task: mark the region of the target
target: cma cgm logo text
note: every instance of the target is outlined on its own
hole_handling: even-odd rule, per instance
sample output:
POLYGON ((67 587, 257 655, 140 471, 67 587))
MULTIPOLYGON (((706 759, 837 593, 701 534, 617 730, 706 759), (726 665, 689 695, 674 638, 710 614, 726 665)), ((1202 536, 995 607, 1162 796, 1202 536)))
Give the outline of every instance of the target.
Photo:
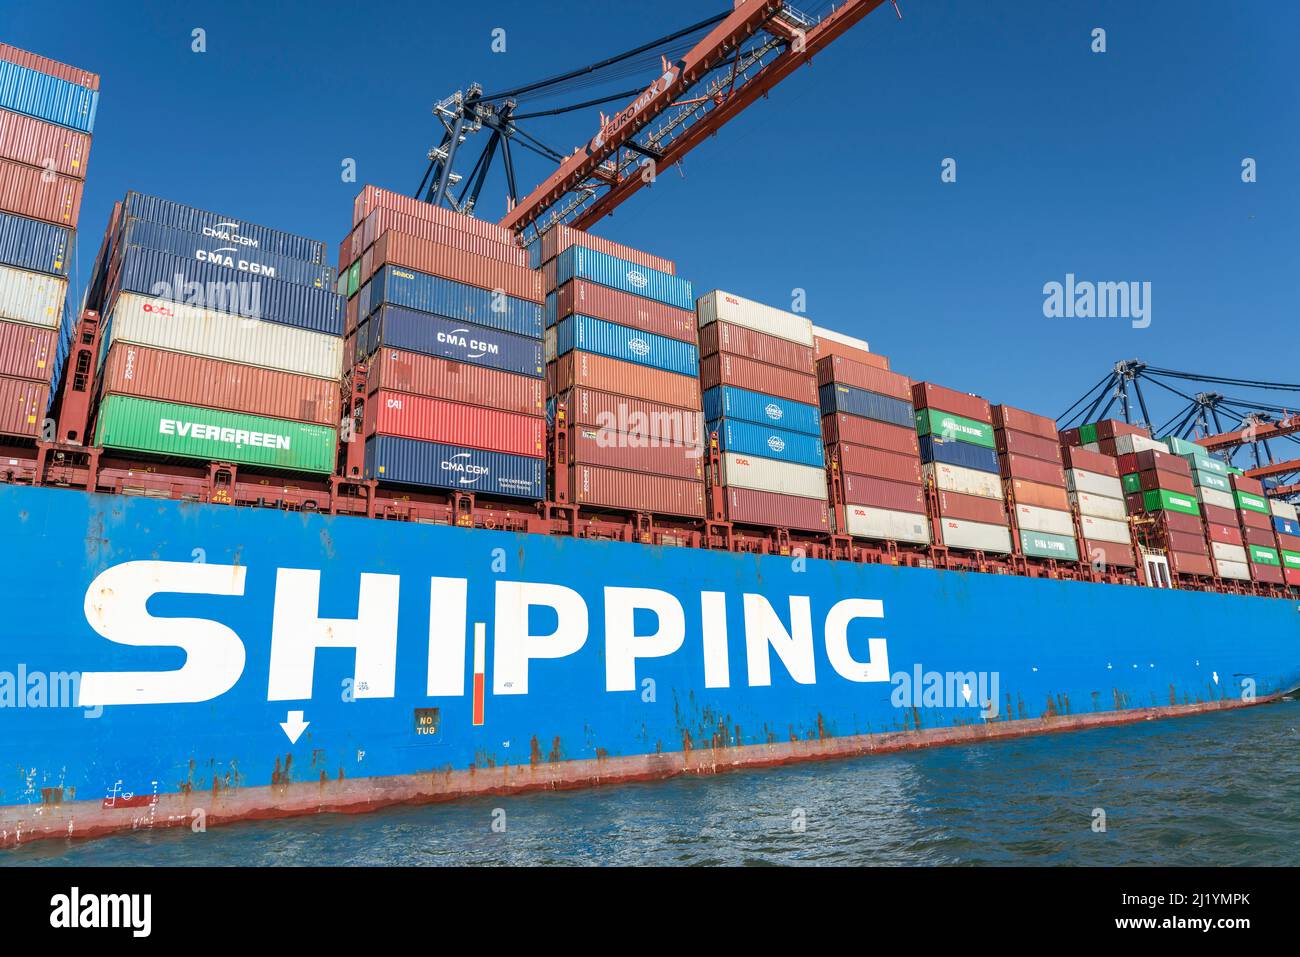
POLYGON ((259 241, 253 238, 239 235, 239 224, 232 222, 223 222, 211 227, 202 227, 202 235, 218 239, 234 244, 258 249, 259 241))
MULTIPOLYGON (((243 566, 136 560, 108 568, 90 584, 83 602, 89 627, 107 640, 134 647, 180 648, 187 658, 177 670, 82 672, 80 706, 202 702, 218 697, 238 684, 247 662, 244 639, 224 623, 198 618, 155 618, 146 608, 154 594, 243 596, 248 568, 243 566)), ((497 695, 528 694, 532 661, 574 656, 590 643, 601 642, 607 692, 636 691, 641 663, 685 653, 687 609, 675 594, 653 588, 609 586, 602 588, 603 617, 596 620, 582 593, 562 585, 541 582, 493 581, 491 690, 497 695)), ((763 594, 702 591, 690 596, 700 621, 690 653, 702 657, 706 688, 726 688, 742 679, 729 642, 728 608, 739 602, 743 615, 744 680, 751 687, 771 686, 773 667, 783 668, 798 684, 816 685, 818 643, 838 677, 857 683, 890 682, 886 639, 869 635, 885 614, 882 600, 844 597, 814 620, 809 596, 789 595, 777 607, 763 594)), ((395 696, 400 575, 360 573, 356 619, 321 618, 319 570, 277 568, 269 657, 267 701, 311 700, 317 650, 346 647, 355 651, 354 686, 357 698, 390 698, 395 696)), ((433 576, 416 584, 429 595, 426 694, 434 696, 465 696, 470 645, 469 580, 433 576)))
POLYGON ((459 484, 464 485, 474 484, 489 473, 490 469, 486 466, 474 464, 468 461, 472 456, 468 453, 461 453, 439 463, 442 470, 458 473, 459 484))
POLYGON ((437 332, 437 343, 450 345, 466 351, 468 358, 479 358, 489 355, 498 355, 500 350, 497 344, 487 342, 475 339, 468 328, 460 328, 447 332, 437 332))

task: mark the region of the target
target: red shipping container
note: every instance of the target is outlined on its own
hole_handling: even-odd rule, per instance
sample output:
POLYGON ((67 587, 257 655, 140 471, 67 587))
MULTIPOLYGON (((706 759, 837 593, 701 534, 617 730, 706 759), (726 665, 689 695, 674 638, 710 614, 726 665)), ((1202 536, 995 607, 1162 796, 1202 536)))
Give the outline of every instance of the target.
POLYGON ((545 454, 545 421, 543 417, 504 412, 419 396, 382 390, 371 395, 365 406, 363 434, 368 437, 374 434, 397 436, 417 440, 452 444, 522 456, 541 456, 545 454))
POLYGON ((1098 439, 1114 439, 1122 435, 1139 435, 1151 438, 1149 430, 1120 421, 1111 419, 1096 423, 1098 439))
POLYGON ((0 157, 33 167, 44 169, 48 166, 57 173, 80 180, 85 180, 90 140, 89 135, 7 110, 0 110, 0 157))
POLYGON ((909 455, 901 455, 876 449, 842 443, 826 449, 828 460, 838 461, 842 472, 868 477, 881 478, 915 485, 924 483, 920 459, 909 455))
POLYGON ((1208 539, 1213 542, 1243 546, 1245 542, 1242 530, 1235 525, 1228 525, 1207 521, 1205 526, 1208 539))
POLYGON ((411 352, 382 348, 369 361, 367 391, 387 390, 522 414, 541 415, 545 412, 545 384, 543 379, 411 352))
POLYGON ((789 368, 782 368, 740 356, 722 353, 704 358, 700 365, 700 384, 705 390, 721 385, 731 385, 802 403, 817 405, 819 401, 816 377, 789 368))
POLYGON ((1264 496, 1265 492, 1262 484, 1259 480, 1242 475, 1230 474, 1229 478, 1233 489, 1236 490, 1259 496, 1264 496))
POLYGON ((1176 574, 1200 577, 1214 577, 1211 559, 1206 554, 1193 554, 1170 551, 1167 556, 1171 571, 1176 574))
POLYGON ((562 225, 555 225, 542 234, 540 241, 540 262, 545 263, 556 258, 564 250, 575 245, 598 251, 641 266, 670 274, 675 274, 675 264, 670 260, 594 235, 582 230, 562 225))
POLYGON ((45 170, 8 160, 0 160, 0 210, 70 228, 76 228, 84 185, 82 180, 60 174, 51 174, 47 177, 45 170))
POLYGON ((1267 530, 1271 530, 1274 528, 1271 517, 1262 513, 1249 510, 1239 510, 1240 525, 1244 528, 1251 528, 1267 530))
POLYGON ((0 59, 15 63, 32 70, 62 79, 91 90, 99 90, 100 77, 91 72, 23 50, 6 43, 0 43, 0 59))
POLYGON ((574 388, 557 396, 557 405, 563 403, 567 424, 572 425, 607 428, 653 440, 703 448, 706 440, 702 413, 584 388, 574 388))
POLYGON ((898 511, 921 513, 926 512, 924 486, 846 473, 842 477, 845 503, 898 511))
POLYGON ((1202 503, 1201 508, 1206 523, 1218 524, 1237 528, 1238 524, 1237 513, 1234 509, 1202 503))
POLYGON ((826 502, 821 500, 741 488, 727 488, 725 492, 728 519, 733 523, 819 532, 827 531, 829 527, 829 514, 826 502))
POLYGON ((1276 566, 1261 565, 1250 563, 1249 568, 1253 579, 1258 582, 1272 584, 1285 584, 1285 579, 1283 568, 1276 566))
POLYGON ((508 246, 517 246, 517 238, 512 231, 491 221, 480 219, 427 203, 378 187, 367 184, 354 200, 353 225, 359 224, 376 209, 388 209, 423 220, 440 224, 508 246))
MULTIPOLYGON (((356 330, 359 302, 360 296, 354 296, 348 299, 345 308, 345 332, 350 334, 356 330)), ((355 354, 352 352, 345 353, 349 358, 355 354)))
POLYGON ((1018 479, 1012 479, 1006 482, 1013 501, 1018 505, 1024 505, 1060 511, 1070 511, 1070 504, 1067 491, 1061 487, 1018 479))
POLYGON ((888 358, 882 355, 861 350, 835 340, 821 337, 814 335, 814 355, 816 360, 820 361, 830 356, 837 356, 844 359, 887 371, 889 367, 888 358))
POLYGON ((547 366, 548 396, 576 387, 581 387, 696 411, 701 409, 700 382, 694 378, 584 352, 572 351, 547 366))
POLYGON ((334 380, 272 370, 113 341, 108 351, 98 383, 104 394, 115 394, 337 427, 341 417, 339 383, 334 380))
POLYGON ((914 429, 876 421, 845 413, 835 413, 822 417, 822 433, 826 444, 833 445, 842 442, 919 457, 919 444, 917 435, 914 429))
POLYGON ((1300 537, 1279 532, 1275 535, 1280 549, 1296 552, 1300 552, 1300 537))
POLYGON ((1024 433, 1047 439, 1059 446, 1060 441, 1054 420, 1006 405, 992 405, 993 423, 997 428, 1024 433))
POLYGON ((1136 562, 1133 547, 1112 542, 1092 541, 1083 538, 1081 542, 1080 560, 1086 563, 1103 562, 1107 565, 1125 568, 1136 568, 1136 562))
POLYGON ((1062 450, 1062 460, 1066 468, 1077 469, 1107 476, 1114 478, 1119 478, 1121 473, 1115 458, 1103 454, 1064 444, 1062 450))
POLYGON ((1062 461, 1060 446, 1054 439, 1049 439, 1019 431, 998 428, 995 432, 996 449, 1003 454, 1009 453, 1027 456, 1038 460, 1060 465, 1062 461))
POLYGON ((1080 446, 1082 444, 1080 430, 1079 428, 1073 428, 1060 431, 1059 436, 1062 446, 1071 448, 1080 446))
POLYGON ((585 315, 691 343, 698 341, 695 313, 580 279, 576 279, 562 285, 555 293, 555 321, 573 314, 585 315))
POLYGON ((0 435, 35 437, 40 433, 47 407, 49 395, 49 384, 18 378, 0 377, 0 435))
POLYGON ((1209 554, 1210 550, 1207 542, 1202 536, 1195 533, 1172 530, 1166 530, 1164 540, 1171 551, 1193 554, 1209 554))
POLYGON ((814 375, 815 363, 812 349, 794 342, 726 322, 716 321, 699 329, 700 356, 705 357, 720 353, 725 353, 751 359, 809 376, 814 375))
POLYGON ((55 355, 56 339, 56 330, 16 322, 0 321, 0 376, 46 381, 51 377, 55 355))
POLYGON ((1008 518, 1005 506, 1001 500, 949 492, 942 491, 938 493, 939 515, 945 518, 1004 526, 1008 525, 1008 518))
POLYGON ((912 402, 913 385, 909 378, 900 374, 869 366, 833 354, 830 358, 818 360, 816 367, 819 386, 836 382, 905 401, 912 402))
POLYGON ((1128 453, 1118 456, 1117 461, 1122 474, 1152 470, 1157 470, 1191 478, 1191 469, 1186 460, 1179 456, 1157 450, 1146 450, 1136 453, 1128 453))
POLYGON ((463 250, 388 230, 362 256, 361 283, 365 283, 382 265, 389 263, 489 290, 501 290, 507 295, 540 304, 545 301, 541 275, 528 267, 516 266, 473 255, 463 250))
POLYGON ((351 235, 351 260, 358 258, 388 230, 460 249, 473 255, 525 268, 530 265, 529 252, 514 242, 503 243, 442 222, 431 221, 385 208, 378 208, 369 214, 364 221, 351 235))
POLYGON ((1002 454, 998 457, 1003 478, 1017 478, 1048 485, 1052 485, 1065 488, 1064 470, 1057 464, 1015 454, 1002 454))
MULTIPOLYGON (((1156 523, 1156 532, 1162 532, 1170 530, 1183 532, 1204 538, 1204 526, 1201 519, 1197 516, 1167 510, 1157 513, 1159 517, 1156 523)), ((1135 514, 1131 508, 1129 514, 1135 514)))
POLYGON ((917 382, 912 385, 912 401, 916 408, 930 408, 962 416, 982 422, 992 424, 992 416, 991 407, 987 400, 980 397, 960 392, 928 382, 917 382))
POLYGON ((639 436, 604 428, 588 426, 576 426, 568 430, 569 464, 592 465, 703 481, 705 459, 702 447, 662 442, 647 446, 639 436))
POLYGON ((1284 568, 1283 571, 1285 582, 1290 585, 1300 587, 1300 569, 1284 568))
POLYGON ((1190 496, 1195 496, 1195 486, 1190 478, 1160 469, 1152 469, 1136 473, 1139 477, 1140 487, 1145 491, 1150 491, 1162 489, 1190 496))
POLYGON ((662 515, 703 518, 705 513, 703 482, 593 466, 580 465, 572 467, 570 483, 572 502, 591 507, 604 507, 630 511, 639 511, 662 515))
POLYGON ((1271 549, 1277 548, 1275 532, 1271 529, 1256 528, 1247 527, 1242 530, 1244 541, 1250 545, 1271 549))

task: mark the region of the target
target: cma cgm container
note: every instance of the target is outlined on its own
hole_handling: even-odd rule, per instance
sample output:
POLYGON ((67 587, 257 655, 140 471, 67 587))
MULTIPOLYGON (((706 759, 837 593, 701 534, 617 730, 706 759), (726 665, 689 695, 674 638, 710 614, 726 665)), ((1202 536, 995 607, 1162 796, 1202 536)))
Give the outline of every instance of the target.
POLYGON ((445 489, 536 501, 542 500, 546 494, 544 459, 489 451, 464 446, 415 440, 396 436, 372 435, 366 439, 365 462, 365 477, 385 482, 445 489))
POLYGON ((377 271, 361 292, 360 318, 364 319, 386 302, 450 319, 459 320, 539 339, 543 331, 543 305, 504 294, 498 298, 494 292, 448 279, 394 266, 385 266, 377 271))
POLYGON ((328 255, 325 243, 244 221, 237 218, 191 207, 162 198, 130 191, 123 200, 123 216, 160 224, 206 237, 219 239, 244 252, 268 253, 319 265, 327 265, 328 255))
POLYGON ((331 288, 334 282, 334 270, 328 265, 312 263, 246 246, 232 244, 227 239, 135 218, 124 218, 117 242, 123 246, 138 246, 224 267, 235 272, 324 289, 331 288))
POLYGON ((364 358, 384 348, 396 349, 449 359, 469 365, 478 366, 539 378, 544 374, 542 342, 538 339, 461 321, 455 321, 397 306, 384 306, 361 325, 358 339, 362 342, 360 358, 364 358))

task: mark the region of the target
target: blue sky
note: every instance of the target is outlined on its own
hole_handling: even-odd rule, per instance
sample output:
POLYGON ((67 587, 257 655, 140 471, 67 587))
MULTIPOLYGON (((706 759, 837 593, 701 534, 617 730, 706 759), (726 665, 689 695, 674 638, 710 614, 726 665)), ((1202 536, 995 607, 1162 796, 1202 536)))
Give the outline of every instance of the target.
MULTIPOLYGON (((1060 413, 1121 357, 1194 372, 1294 381, 1300 262, 1300 107, 1292 43, 1300 31, 1300 6, 1255 0, 1222 2, 1075 0, 901 0, 903 21, 886 4, 820 55, 594 230, 673 259, 700 292, 719 287, 780 306, 802 287, 814 322, 869 339, 901 372, 1051 415, 1060 413), (1125 319, 1044 318, 1043 285, 1069 273, 1082 280, 1151 282, 1151 325, 1137 330, 1125 319), (1240 180, 1244 157, 1257 161, 1258 182, 1240 180), (956 159, 957 182, 941 183, 941 162, 956 159), (1106 53, 1090 51, 1094 27, 1106 29, 1106 53)), ((82 218, 80 273, 84 283, 112 203, 131 187, 336 243, 347 232, 356 184, 341 182, 341 161, 356 159, 359 180, 411 192, 434 136, 430 104, 475 79, 489 89, 526 82, 601 58, 722 10, 730 0, 591 5, 563 0, 446 5, 411 2, 140 4, 67 3, 10 8, 4 40, 102 74, 102 91, 82 218), (207 53, 190 51, 194 27, 206 30, 207 53), (506 53, 491 52, 492 29, 506 30, 506 53)), ((595 109, 529 129, 562 151, 588 139, 598 124, 595 109)), ((503 185, 493 179, 479 211, 495 219, 503 210, 503 185)), ((550 172, 541 161, 523 160, 519 177, 530 187, 550 172)), ((653 73, 610 86, 631 89, 653 73)))

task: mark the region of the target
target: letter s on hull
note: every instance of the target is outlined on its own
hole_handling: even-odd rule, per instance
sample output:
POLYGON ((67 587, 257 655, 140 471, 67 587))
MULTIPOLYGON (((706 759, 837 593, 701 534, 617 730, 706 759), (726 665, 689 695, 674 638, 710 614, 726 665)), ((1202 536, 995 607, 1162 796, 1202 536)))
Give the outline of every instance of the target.
POLYGON ((113 566, 97 576, 86 591, 84 605, 86 620, 99 635, 119 644, 141 647, 179 647, 187 653, 184 665, 175 671, 117 672, 86 672, 82 674, 78 707, 132 704, 190 703, 211 700, 231 689, 243 673, 246 649, 238 635, 224 624, 204 619, 151 617, 145 607, 153 594, 170 593, 243 596, 246 568, 240 566, 160 561, 135 561, 113 566))

